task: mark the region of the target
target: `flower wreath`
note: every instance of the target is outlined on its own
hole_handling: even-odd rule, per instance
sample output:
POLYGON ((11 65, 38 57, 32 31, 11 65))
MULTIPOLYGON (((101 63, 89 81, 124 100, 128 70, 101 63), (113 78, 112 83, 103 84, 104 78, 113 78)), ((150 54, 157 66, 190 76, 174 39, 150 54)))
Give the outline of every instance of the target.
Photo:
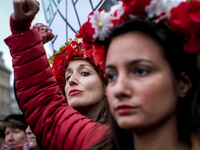
POLYGON ((105 64, 105 56, 104 46, 91 45, 87 45, 86 49, 85 47, 80 39, 76 39, 72 40, 71 37, 67 43, 66 41, 65 45, 62 45, 58 51, 54 51, 54 55, 49 58, 49 61, 52 65, 52 69, 53 73, 56 78, 57 82, 62 93, 64 93, 64 88, 66 80, 65 79, 65 74, 68 63, 72 57, 82 57, 86 59, 88 59, 97 66, 101 68, 100 69, 104 70, 105 64), (94 49, 96 50, 98 51, 94 51, 94 49))
POLYGON ((166 0, 119 0, 118 4, 112 6, 109 12, 107 12, 104 10, 100 9, 94 12, 90 13, 88 17, 88 21, 84 24, 83 24, 78 33, 77 38, 83 38, 83 43, 93 43, 97 40, 101 41, 105 40, 105 38, 109 37, 111 30, 117 25, 127 20, 132 18, 139 17, 150 20, 156 23, 162 22, 168 26, 172 31, 180 33, 183 35, 187 42, 184 45, 184 50, 191 54, 200 54, 200 1, 196 0, 192 1, 188 1, 166 0))

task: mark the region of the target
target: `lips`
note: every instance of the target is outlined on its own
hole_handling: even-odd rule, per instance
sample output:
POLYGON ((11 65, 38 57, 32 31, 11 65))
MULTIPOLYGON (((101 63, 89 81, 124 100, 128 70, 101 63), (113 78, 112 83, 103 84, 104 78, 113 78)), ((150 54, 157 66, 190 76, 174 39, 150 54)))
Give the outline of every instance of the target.
POLYGON ((17 146, 16 144, 8 144, 10 148, 13 148, 17 146))
POLYGON ((125 115, 133 112, 136 108, 135 107, 125 106, 121 106, 117 107, 117 110, 118 114, 123 115, 125 115))
POLYGON ((68 96, 70 96, 82 93, 82 91, 74 89, 75 90, 71 90, 68 94, 68 96))
POLYGON ((29 137, 28 139, 32 140, 30 139, 37 139, 34 137, 29 137))

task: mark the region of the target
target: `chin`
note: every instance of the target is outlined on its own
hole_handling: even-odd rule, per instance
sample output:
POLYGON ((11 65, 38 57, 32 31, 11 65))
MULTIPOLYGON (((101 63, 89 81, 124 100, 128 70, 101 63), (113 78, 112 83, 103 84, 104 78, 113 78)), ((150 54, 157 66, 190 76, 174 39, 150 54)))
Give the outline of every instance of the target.
POLYGON ((124 118, 122 119, 123 118, 117 120, 117 122, 119 127, 125 130, 133 131, 141 127, 141 123, 140 123, 136 120, 124 118))
POLYGON ((68 101, 69 106, 70 106, 74 108, 82 106, 82 104, 79 97, 79 99, 78 99, 74 98, 68 101))
POLYGON ((37 144, 35 143, 30 143, 29 146, 30 150, 31 149, 37 148, 37 144))

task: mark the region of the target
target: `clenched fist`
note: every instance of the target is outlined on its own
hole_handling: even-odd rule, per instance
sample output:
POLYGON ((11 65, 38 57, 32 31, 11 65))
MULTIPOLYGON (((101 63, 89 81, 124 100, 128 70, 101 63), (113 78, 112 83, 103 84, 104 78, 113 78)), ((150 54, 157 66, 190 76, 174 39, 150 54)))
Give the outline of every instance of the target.
POLYGON ((54 38, 54 34, 53 34, 51 29, 47 26, 41 23, 37 23, 33 25, 32 28, 33 29, 37 29, 39 33, 41 38, 42 38, 43 44, 44 44, 50 41, 54 38))
POLYGON ((14 13, 12 14, 12 18, 15 20, 21 20, 29 18, 34 18, 37 13, 39 10, 39 5, 40 5, 38 1, 36 0, 13 0, 14 9, 14 13))

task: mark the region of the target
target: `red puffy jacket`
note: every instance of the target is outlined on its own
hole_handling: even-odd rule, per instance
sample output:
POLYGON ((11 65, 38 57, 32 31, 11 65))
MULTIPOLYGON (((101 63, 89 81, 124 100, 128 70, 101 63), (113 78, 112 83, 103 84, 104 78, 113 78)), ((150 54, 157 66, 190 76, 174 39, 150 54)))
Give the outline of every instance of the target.
POLYGON ((26 120, 31 127, 35 135, 39 138, 46 149, 51 150, 73 150, 81 150, 91 146, 92 145, 105 138, 109 136, 108 126, 99 124, 85 117, 80 114, 75 110, 67 105, 65 98, 61 93, 58 88, 56 80, 53 74, 45 52, 41 38, 37 30, 31 30, 18 34, 13 35, 4 40, 8 46, 9 46, 13 64, 15 81, 15 86, 19 104, 21 108, 24 113, 26 120))

